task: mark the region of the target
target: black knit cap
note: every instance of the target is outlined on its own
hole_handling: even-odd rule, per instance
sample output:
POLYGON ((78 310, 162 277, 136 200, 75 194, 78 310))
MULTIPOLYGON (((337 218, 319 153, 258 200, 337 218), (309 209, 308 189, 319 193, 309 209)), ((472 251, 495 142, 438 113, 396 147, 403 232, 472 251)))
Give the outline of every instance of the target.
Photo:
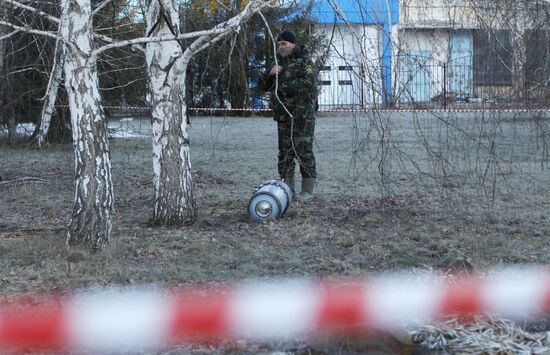
POLYGON ((296 43, 296 38, 295 34, 291 31, 286 30, 282 32, 281 32, 277 38, 277 42, 282 41, 286 41, 292 43, 296 43))

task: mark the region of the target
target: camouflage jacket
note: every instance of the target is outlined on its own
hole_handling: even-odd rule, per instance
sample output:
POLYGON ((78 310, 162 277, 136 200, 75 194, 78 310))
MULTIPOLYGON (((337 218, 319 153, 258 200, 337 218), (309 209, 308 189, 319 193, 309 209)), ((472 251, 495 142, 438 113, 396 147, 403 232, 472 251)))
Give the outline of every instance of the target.
POLYGON ((277 76, 269 76, 269 71, 275 64, 269 66, 267 71, 262 75, 260 83, 263 90, 272 92, 272 101, 275 121, 283 121, 290 120, 289 111, 294 119, 303 119, 307 116, 314 116, 317 92, 316 87, 316 71, 313 63, 309 57, 305 48, 296 46, 292 54, 284 58, 277 56, 277 64, 283 66, 283 72, 277 76))

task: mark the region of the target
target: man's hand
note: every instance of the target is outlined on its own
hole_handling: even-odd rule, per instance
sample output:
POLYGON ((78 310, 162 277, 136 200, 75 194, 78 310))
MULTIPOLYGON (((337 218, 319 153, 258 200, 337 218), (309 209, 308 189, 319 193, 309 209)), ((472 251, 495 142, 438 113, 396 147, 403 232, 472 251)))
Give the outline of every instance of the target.
POLYGON ((270 76, 277 75, 278 75, 283 71, 283 67, 279 65, 276 65, 272 67, 269 73, 270 76))

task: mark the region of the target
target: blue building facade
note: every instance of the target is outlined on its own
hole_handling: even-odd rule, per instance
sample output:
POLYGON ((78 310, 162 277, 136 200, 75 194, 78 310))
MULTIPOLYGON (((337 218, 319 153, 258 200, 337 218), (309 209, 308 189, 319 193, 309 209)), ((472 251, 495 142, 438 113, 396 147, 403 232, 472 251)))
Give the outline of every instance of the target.
MULTIPOLYGON (((379 103, 386 104, 392 101, 393 55, 392 37, 399 22, 399 0, 304 0, 304 7, 312 4, 311 16, 317 24, 317 29, 321 31, 330 31, 336 28, 337 35, 329 45, 332 57, 320 71, 320 80, 321 88, 319 96, 320 109, 347 108, 362 108, 366 106, 379 103)), ((258 94, 257 82, 258 78, 253 77, 250 84, 250 91, 257 94, 253 96, 252 105, 255 110, 262 108, 264 103, 258 94)), ((261 63, 253 56, 248 60, 253 68, 261 68, 261 63)), ((255 42, 263 39, 256 37, 255 42)))

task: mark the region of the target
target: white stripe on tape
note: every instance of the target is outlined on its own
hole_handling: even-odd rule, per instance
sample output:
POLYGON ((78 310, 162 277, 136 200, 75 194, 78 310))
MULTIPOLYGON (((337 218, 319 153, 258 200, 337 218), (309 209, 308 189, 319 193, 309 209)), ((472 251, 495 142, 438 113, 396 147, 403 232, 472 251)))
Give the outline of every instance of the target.
POLYGON ((366 317, 375 327, 387 330, 402 329, 403 326, 410 326, 416 324, 425 324, 433 320, 437 316, 438 306, 442 296, 442 288, 433 277, 410 274, 391 275, 383 277, 367 284, 366 303, 366 317))
POLYGON ((230 323, 234 333, 238 337, 244 337, 254 340, 279 340, 292 339, 308 334, 313 328, 320 302, 320 289, 319 285, 306 280, 289 280, 287 281, 261 282, 252 282, 239 286, 229 305, 229 311, 230 323))
POLYGON ((520 269, 516 268, 506 270, 489 276, 483 285, 482 303, 482 307, 486 312, 512 318, 522 318, 543 312, 545 298, 548 293, 549 280, 546 274, 532 268, 526 268, 520 269))
POLYGON ((67 307, 67 324, 73 348, 94 352, 126 351, 131 349, 156 348, 167 344, 172 309, 166 297, 159 293, 152 290, 145 289, 123 290, 113 289, 101 291, 91 291, 75 296, 67 307))

